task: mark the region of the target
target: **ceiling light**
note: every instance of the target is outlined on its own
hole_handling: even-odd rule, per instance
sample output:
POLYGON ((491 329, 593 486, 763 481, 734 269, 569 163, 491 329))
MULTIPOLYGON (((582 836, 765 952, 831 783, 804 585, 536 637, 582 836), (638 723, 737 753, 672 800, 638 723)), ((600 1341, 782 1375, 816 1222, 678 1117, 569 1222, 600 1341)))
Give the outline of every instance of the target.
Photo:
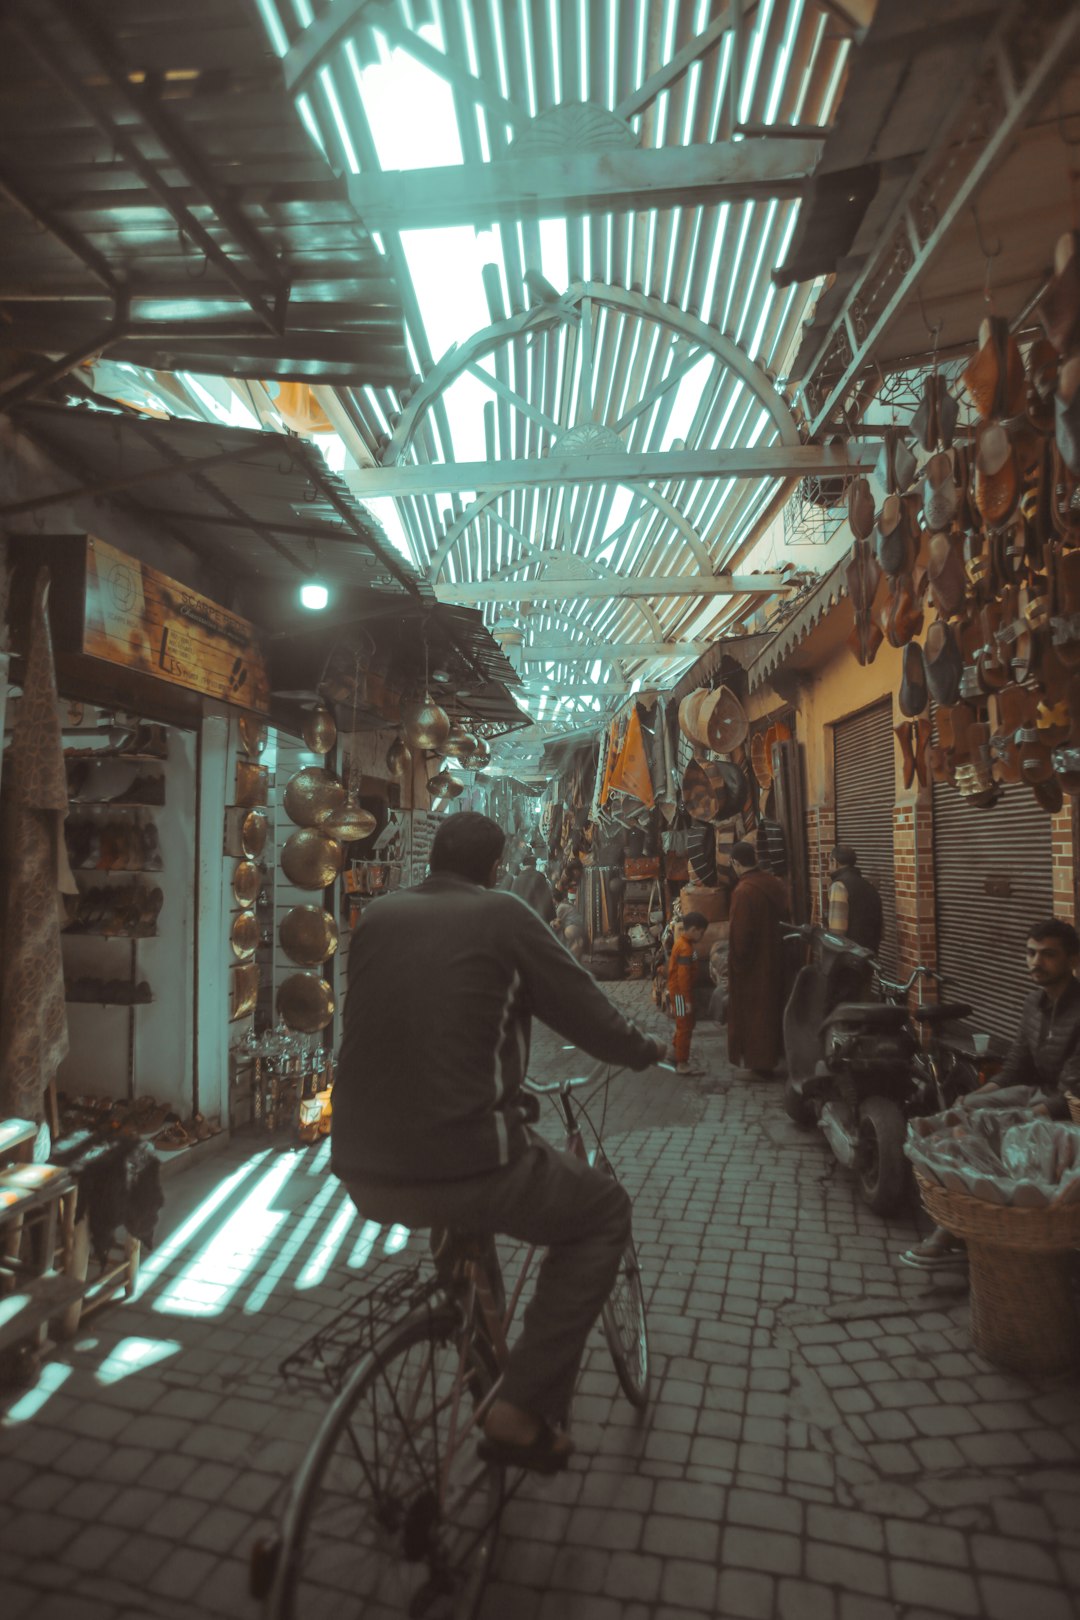
POLYGON ((317 581, 307 581, 300 588, 300 602, 303 607, 311 611, 320 611, 326 608, 329 598, 328 588, 322 583, 317 581))

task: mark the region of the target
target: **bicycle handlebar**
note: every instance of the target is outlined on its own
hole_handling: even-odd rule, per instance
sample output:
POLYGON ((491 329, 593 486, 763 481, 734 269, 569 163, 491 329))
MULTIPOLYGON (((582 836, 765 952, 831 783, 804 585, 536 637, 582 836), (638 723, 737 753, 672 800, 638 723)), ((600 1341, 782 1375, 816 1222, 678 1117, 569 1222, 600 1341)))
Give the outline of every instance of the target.
MULTIPOLYGON (((526 1075, 522 1087, 536 1095, 542 1095, 571 1090, 582 1086, 608 1082, 625 1071, 625 1065, 614 1065, 601 1061, 585 1076, 569 1077, 560 1081, 546 1083, 537 1081, 526 1075)), ((651 1067, 657 1067, 671 1073, 677 1072, 674 1066, 662 1060, 657 1060, 651 1067)))

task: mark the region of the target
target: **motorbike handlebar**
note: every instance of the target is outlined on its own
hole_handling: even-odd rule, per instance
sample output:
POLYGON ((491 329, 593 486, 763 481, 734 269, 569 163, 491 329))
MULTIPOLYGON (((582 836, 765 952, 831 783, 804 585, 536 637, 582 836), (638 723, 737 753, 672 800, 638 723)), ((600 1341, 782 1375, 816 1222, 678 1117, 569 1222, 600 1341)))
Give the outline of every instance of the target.
POLYGON ((888 980, 879 974, 879 983, 882 990, 888 994, 905 995, 909 993, 920 977, 931 979, 940 984, 944 983, 943 977, 938 971, 922 965, 917 965, 913 970, 907 981, 902 983, 888 980))

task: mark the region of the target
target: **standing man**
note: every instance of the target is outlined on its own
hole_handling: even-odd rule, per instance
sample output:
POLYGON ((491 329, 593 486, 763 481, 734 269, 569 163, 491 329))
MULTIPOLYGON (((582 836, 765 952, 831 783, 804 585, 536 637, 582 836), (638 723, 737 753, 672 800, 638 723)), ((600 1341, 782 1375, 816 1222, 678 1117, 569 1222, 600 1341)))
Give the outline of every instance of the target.
POLYGON ((555 915, 555 902, 552 887, 547 877, 538 870, 536 855, 530 851, 523 855, 521 868, 510 885, 512 892, 522 898, 547 924, 551 924, 555 915))
POLYGON ((691 1064, 690 1054, 694 1023, 694 994, 698 957, 696 947, 705 934, 708 924, 703 914, 689 911, 682 920, 675 934, 668 965, 668 991, 675 1023, 674 1045, 677 1072, 684 1075, 699 1075, 704 1072, 691 1064))
POLYGON ((883 923, 881 898, 876 889, 858 869, 856 851, 852 845, 840 844, 834 849, 832 857, 835 869, 831 875, 828 899, 828 932, 848 938, 877 956, 880 947, 883 923))
POLYGON ((582 1351, 615 1278, 630 1231, 630 1203, 624 1190, 607 1173, 557 1149, 529 1129, 523 1092, 534 1015, 593 1058, 643 1071, 667 1055, 667 1047, 628 1022, 540 919, 515 896, 493 890, 506 840, 495 821, 465 811, 445 819, 432 844, 429 876, 422 884, 378 898, 364 913, 350 943, 348 996, 334 1098, 331 1166, 366 1219, 413 1228, 444 1227, 491 1237, 500 1234, 546 1250, 500 1389, 484 1420, 485 1454, 503 1463, 550 1472, 565 1467, 573 1445, 563 1429, 582 1351))
POLYGON ((777 877, 758 868, 755 848, 747 842, 738 842, 731 849, 731 866, 738 880, 732 898, 729 923, 728 982, 728 1049, 730 1062, 764 1077, 772 1074, 782 1054, 782 1020, 785 995, 785 968, 781 926, 788 916, 786 889, 777 877))

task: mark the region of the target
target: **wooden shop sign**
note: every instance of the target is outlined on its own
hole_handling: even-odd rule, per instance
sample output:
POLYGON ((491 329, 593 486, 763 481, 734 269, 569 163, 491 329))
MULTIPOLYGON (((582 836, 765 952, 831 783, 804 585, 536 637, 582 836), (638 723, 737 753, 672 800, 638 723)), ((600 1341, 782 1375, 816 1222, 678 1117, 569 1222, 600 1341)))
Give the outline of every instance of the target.
POLYGON ((260 714, 269 713, 269 679, 253 625, 207 598, 99 539, 87 537, 87 549, 82 651, 87 655, 260 714))

